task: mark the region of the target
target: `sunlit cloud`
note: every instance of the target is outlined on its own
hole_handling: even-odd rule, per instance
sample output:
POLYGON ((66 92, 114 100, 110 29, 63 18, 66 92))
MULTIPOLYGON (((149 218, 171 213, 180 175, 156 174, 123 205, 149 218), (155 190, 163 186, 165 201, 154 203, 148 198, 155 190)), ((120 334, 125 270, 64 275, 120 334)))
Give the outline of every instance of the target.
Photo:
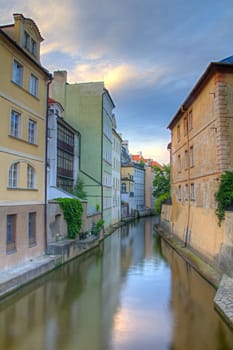
POLYGON ((166 145, 169 141, 170 135, 160 129, 166 130, 167 125, 194 85, 210 62, 232 55, 231 48, 232 34, 231 25, 233 17, 233 5, 232 0, 224 0, 224 5, 219 1, 212 2, 208 0, 204 3, 200 0, 192 1, 178 0, 174 2, 170 1, 168 10, 168 2, 161 0, 134 1, 132 7, 132 0, 111 1, 107 0, 20 0, 0 0, 0 11, 1 25, 13 23, 12 13, 21 13, 26 17, 32 18, 38 26, 44 40, 41 46, 41 62, 51 73, 56 70, 67 70, 69 83, 81 82, 104 81, 106 87, 110 92, 116 107, 115 112, 119 131, 127 138, 134 149, 143 152, 146 157, 154 157, 159 161, 166 162, 168 158, 166 154, 166 145))
POLYGON ((87 63, 79 64, 71 71, 70 78, 71 83, 75 82, 96 81, 104 81, 106 87, 111 89, 112 91, 118 89, 132 88, 137 89, 137 84, 141 89, 143 86, 147 86, 155 84, 164 76, 165 72, 164 68, 155 67, 151 67, 147 70, 141 68, 135 65, 131 64, 122 63, 114 66, 113 64, 106 62, 95 63, 90 61, 87 63))

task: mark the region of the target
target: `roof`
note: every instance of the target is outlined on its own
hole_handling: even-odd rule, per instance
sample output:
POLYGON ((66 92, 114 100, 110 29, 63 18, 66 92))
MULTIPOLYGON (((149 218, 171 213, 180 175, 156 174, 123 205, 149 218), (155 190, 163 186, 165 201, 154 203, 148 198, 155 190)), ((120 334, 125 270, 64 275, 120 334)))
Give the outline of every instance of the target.
POLYGON ((48 103, 51 104, 58 104, 60 107, 63 112, 64 110, 64 109, 61 103, 55 100, 50 97, 48 99, 48 103))
POLYGON ((4 36, 5 38, 6 39, 13 45, 25 56, 42 71, 46 74, 50 81, 52 78, 52 76, 50 72, 35 60, 24 50, 2 29, 0 25, 0 35, 4 36))
POLYGON ((225 58, 220 61, 219 62, 231 64, 233 64, 233 56, 228 56, 230 57, 225 58))
POLYGON ((227 71, 233 73, 233 60, 231 63, 231 56, 218 62, 212 62, 210 63, 205 71, 191 91, 172 119, 168 126, 169 129, 172 129, 173 126, 188 109, 196 98, 212 76, 216 71, 225 72, 227 71))

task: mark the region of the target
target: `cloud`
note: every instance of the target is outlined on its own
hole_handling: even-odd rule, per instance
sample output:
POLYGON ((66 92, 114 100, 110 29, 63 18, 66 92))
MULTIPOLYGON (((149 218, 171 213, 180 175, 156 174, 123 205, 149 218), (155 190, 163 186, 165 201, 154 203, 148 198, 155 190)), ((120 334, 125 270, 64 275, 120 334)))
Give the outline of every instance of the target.
MULTIPOLYGON (((20 0, 0 0, 0 15, 2 24, 13 23, 12 12, 23 13, 25 17, 30 17, 35 20, 45 40, 41 45, 42 63, 51 71, 63 69, 68 71, 69 82, 97 81, 104 81, 106 87, 110 92, 115 103, 119 130, 134 146, 138 142, 143 152, 143 141, 149 138, 150 133, 163 144, 168 143, 170 135, 166 129, 168 123, 177 110, 209 63, 231 55, 233 8, 232 0, 208 0, 204 1, 170 0, 66 0, 20 0)), ((147 146, 145 141, 145 152, 147 152, 147 146)))

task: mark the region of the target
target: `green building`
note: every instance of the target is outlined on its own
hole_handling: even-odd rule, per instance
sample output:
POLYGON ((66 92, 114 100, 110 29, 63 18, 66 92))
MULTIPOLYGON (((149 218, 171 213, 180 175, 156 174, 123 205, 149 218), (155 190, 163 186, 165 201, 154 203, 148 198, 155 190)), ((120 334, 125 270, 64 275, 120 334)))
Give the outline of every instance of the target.
POLYGON ((80 135, 80 149, 79 176, 83 181, 84 185, 84 189, 87 194, 88 206, 88 212, 92 213, 96 211, 101 211, 106 227, 112 224, 112 132, 114 117, 112 113, 115 106, 113 101, 108 91, 104 86, 104 82, 77 83, 73 84, 67 83, 67 75, 66 71, 56 71, 54 74, 54 79, 51 85, 50 96, 60 102, 64 107, 64 117, 66 121, 70 123, 72 127, 79 131, 80 135))

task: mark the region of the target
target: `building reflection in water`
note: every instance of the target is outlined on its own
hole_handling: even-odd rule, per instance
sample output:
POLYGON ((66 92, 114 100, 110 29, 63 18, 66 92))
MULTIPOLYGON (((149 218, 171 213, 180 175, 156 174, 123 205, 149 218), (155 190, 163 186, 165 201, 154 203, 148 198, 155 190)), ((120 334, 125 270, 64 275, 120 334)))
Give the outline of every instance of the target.
POLYGON ((227 326, 219 316, 217 312, 214 308, 213 301, 216 292, 214 288, 209 284, 193 269, 168 245, 162 240, 162 253, 170 265, 172 270, 171 299, 171 308, 173 315, 173 342, 172 350, 195 350, 200 349, 223 350, 228 350, 233 349, 233 333, 227 326))
POLYGON ((182 350, 210 349, 215 350, 229 350, 229 344, 233 344, 232 333, 214 310, 212 301, 215 291, 168 246, 160 241, 159 237, 153 235, 153 219, 147 218, 121 228, 105 240, 99 248, 94 250, 35 281, 0 303, 0 330, 1 350, 101 350, 116 349, 125 350, 149 349, 167 350, 171 349, 182 350))

